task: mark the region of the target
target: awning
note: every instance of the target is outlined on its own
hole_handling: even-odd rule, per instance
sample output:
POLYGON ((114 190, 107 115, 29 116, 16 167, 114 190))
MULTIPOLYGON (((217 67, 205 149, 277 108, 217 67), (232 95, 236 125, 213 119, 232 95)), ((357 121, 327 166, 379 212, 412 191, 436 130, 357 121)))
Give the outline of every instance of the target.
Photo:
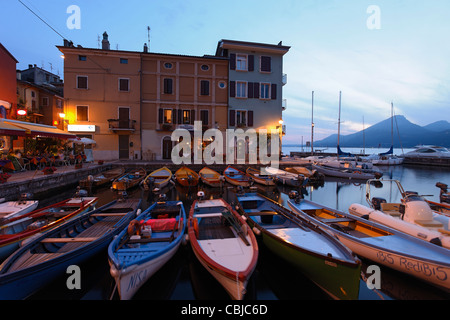
POLYGON ((0 120, 0 135, 18 135, 25 136, 25 129, 20 128, 4 122, 3 120, 0 120))
POLYGON ((56 128, 57 127, 44 125, 18 121, 8 119, 4 121, 4 124, 8 124, 20 129, 24 130, 24 134, 17 134, 19 135, 34 136, 49 137, 54 138, 67 139, 76 138, 76 135, 74 135, 56 128))

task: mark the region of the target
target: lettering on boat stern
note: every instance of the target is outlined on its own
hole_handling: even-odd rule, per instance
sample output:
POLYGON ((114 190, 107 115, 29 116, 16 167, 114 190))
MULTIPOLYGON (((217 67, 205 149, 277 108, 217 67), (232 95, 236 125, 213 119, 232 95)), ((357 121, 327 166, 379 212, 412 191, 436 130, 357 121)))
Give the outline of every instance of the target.
POLYGON ((138 287, 142 282, 146 280, 147 272, 147 270, 142 270, 134 274, 130 277, 130 281, 128 285, 127 291, 131 290, 129 289, 134 289, 138 287))

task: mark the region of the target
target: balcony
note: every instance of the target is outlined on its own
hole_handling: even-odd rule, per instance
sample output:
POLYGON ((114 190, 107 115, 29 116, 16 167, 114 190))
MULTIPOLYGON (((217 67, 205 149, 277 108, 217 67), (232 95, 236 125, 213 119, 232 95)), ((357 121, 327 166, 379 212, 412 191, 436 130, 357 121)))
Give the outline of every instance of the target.
POLYGON ((128 120, 112 119, 108 119, 109 126, 109 130, 115 133, 122 133, 124 134, 131 133, 135 132, 135 128, 136 120, 128 120))
POLYGON ((283 86, 287 84, 287 74, 283 74, 282 77, 282 84, 283 86))
POLYGON ((287 99, 283 99, 282 102, 282 111, 285 111, 287 108, 287 99))

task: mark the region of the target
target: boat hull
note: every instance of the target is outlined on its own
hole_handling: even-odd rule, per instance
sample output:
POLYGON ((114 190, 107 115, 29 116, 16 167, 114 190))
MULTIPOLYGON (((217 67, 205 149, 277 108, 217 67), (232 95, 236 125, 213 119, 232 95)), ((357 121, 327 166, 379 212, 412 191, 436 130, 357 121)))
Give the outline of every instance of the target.
POLYGON ((360 171, 354 172, 355 171, 347 172, 344 170, 336 169, 332 168, 328 168, 324 166, 320 165, 312 165, 312 168, 323 174, 327 176, 342 178, 360 180, 367 180, 375 178, 375 175, 370 173, 365 173, 360 171))
POLYGON ((188 187, 193 187, 198 185, 199 179, 198 174, 194 171, 186 167, 183 167, 178 170, 177 170, 175 174, 176 180, 181 186, 188 187))

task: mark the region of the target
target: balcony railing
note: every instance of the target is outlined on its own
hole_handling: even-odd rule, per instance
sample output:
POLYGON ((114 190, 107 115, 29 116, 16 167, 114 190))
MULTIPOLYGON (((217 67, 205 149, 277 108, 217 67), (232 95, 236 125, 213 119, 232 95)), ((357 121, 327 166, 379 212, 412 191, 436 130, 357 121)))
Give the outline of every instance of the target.
POLYGON ((287 74, 283 74, 282 77, 282 84, 283 86, 287 84, 287 74))
POLYGON ((110 130, 115 132, 122 131, 135 131, 135 128, 136 120, 128 120, 112 119, 108 119, 109 127, 110 130))
POLYGON ((287 108, 287 99, 283 99, 282 102, 282 111, 285 111, 287 108))

